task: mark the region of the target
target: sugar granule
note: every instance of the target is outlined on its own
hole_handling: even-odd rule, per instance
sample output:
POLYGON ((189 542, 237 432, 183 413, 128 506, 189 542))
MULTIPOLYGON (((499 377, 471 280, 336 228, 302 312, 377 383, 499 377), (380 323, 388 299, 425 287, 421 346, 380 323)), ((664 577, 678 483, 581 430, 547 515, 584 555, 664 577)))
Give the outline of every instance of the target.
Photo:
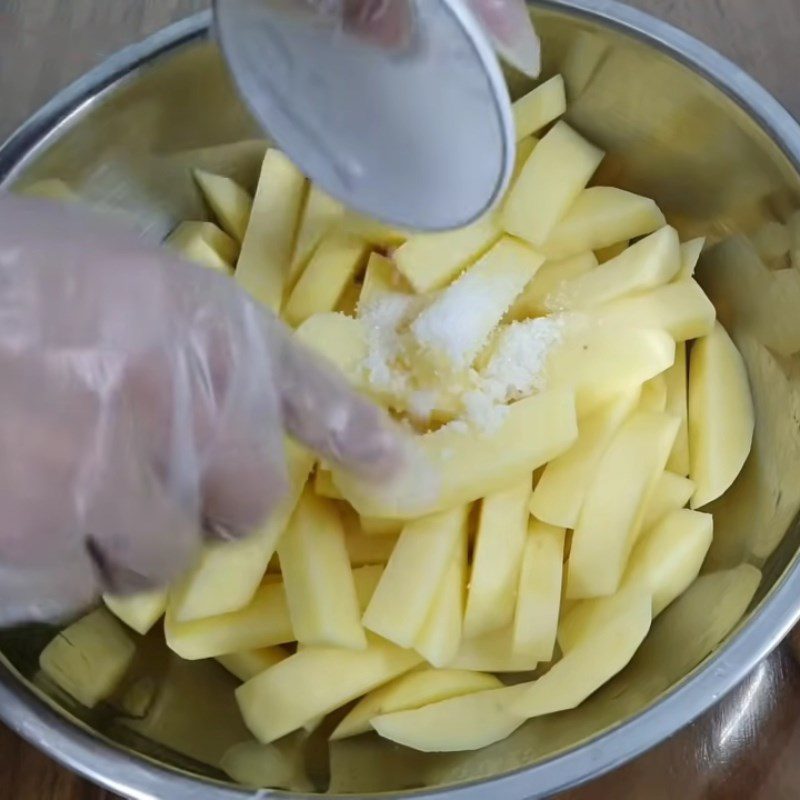
POLYGON ((514 322, 504 329, 499 336, 491 358, 481 377, 485 391, 495 399, 504 402, 521 398, 544 388, 547 359, 552 349, 561 339, 565 320, 561 316, 555 315, 514 322))

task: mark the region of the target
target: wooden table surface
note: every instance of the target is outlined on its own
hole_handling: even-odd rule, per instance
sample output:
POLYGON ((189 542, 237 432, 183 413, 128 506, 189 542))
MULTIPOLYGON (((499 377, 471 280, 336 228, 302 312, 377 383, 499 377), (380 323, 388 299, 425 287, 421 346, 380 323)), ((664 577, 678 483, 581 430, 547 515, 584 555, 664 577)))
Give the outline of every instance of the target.
MULTIPOLYGON (((187 14, 208 7, 208 0, 0 0, 0 139, 58 89, 115 50, 187 14)), ((572 800, 599 800, 610 797, 693 800, 702 798, 718 800, 746 797, 750 800, 780 800, 800 797, 800 769, 793 754, 800 743, 800 715, 793 708, 800 698, 800 671, 784 653, 772 662, 789 692, 786 701, 778 703, 765 730, 747 742, 735 763, 725 765, 724 774, 690 782, 695 788, 681 786, 680 775, 688 758, 680 750, 692 743, 694 725, 673 740, 611 777, 569 795, 572 800), (655 771, 664 776, 660 786, 649 777, 655 771)), ((631 0, 634 4, 693 33, 750 71, 796 115, 800 117, 800 47, 796 46, 800 23, 800 0, 631 0)), ((112 796, 61 768, 0 726, 0 800, 113 800, 112 796)))

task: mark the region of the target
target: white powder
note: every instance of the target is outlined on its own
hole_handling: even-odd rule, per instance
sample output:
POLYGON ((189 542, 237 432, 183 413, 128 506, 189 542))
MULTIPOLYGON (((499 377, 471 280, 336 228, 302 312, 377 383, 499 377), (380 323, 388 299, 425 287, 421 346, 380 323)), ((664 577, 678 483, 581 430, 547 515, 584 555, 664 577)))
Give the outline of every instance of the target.
MULTIPOLYGON (((477 292, 475 282, 467 282, 469 291, 453 291, 462 281, 458 281, 426 306, 424 298, 401 294, 386 293, 378 296, 360 313, 366 329, 367 351, 365 366, 371 386, 396 398, 402 398, 400 404, 414 421, 427 423, 442 404, 454 417, 447 427, 466 431, 468 426, 488 434, 501 425, 507 411, 507 404, 545 389, 547 359, 553 347, 561 340, 566 316, 559 314, 516 322, 497 330, 487 362, 481 370, 466 369, 457 373, 431 371, 416 349, 421 338, 440 341, 452 361, 463 361, 466 353, 473 355, 497 326, 496 318, 488 327, 489 318, 483 305, 487 296, 477 292), (480 343, 476 334, 476 318, 481 332, 480 343), (450 382, 443 396, 442 381, 450 382)), ((495 302, 491 315, 496 316, 499 305, 495 302)), ((511 293, 510 287, 501 287, 501 293, 511 293)))
POLYGON ((387 292, 379 294, 359 312, 365 328, 367 348, 365 368, 371 386, 377 390, 396 393, 404 390, 408 382, 408 377, 398 366, 398 360, 402 354, 402 339, 400 331, 415 305, 415 298, 411 295, 387 292))
POLYGON ((515 322, 500 330, 495 341, 492 354, 486 366, 474 379, 475 388, 463 395, 464 415, 474 428, 489 433, 495 430, 502 424, 508 409, 507 404, 545 389, 547 359, 553 347, 561 340, 564 321, 559 315, 515 322))
POLYGON ((504 281, 493 278, 474 277, 467 273, 440 295, 436 301, 412 324, 412 332, 419 343, 433 351, 443 354, 454 367, 467 367, 488 339, 491 332, 506 310, 520 289, 513 280, 504 281))
POLYGON ((504 420, 508 410, 506 405, 495 400, 489 393, 478 390, 473 390, 465 394, 463 398, 465 417, 473 428, 485 433, 491 433, 497 430, 504 420))
POLYGON ((437 396, 435 392, 424 390, 412 391, 408 400, 408 411, 412 418, 423 423, 429 421, 436 407, 437 396))
POLYGON ((561 339, 564 323, 562 316, 556 315, 511 323, 499 334, 493 353, 481 377, 488 393, 499 401, 506 402, 522 398, 543 387, 547 359, 551 350, 561 339))

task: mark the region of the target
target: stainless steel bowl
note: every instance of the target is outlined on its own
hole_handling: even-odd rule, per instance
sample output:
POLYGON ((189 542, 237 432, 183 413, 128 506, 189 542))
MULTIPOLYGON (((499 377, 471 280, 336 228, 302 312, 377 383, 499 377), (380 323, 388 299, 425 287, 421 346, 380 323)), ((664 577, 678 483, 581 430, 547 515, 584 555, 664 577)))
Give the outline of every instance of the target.
MULTIPOLYGON (((796 325, 797 308, 786 301, 743 309, 716 279, 719 266, 750 254, 749 238, 769 222, 786 222, 800 206, 800 128, 775 100, 730 62, 676 29, 611 0, 545 0, 534 7, 546 54, 546 74, 561 71, 568 81, 571 123, 608 150, 603 179, 655 197, 684 236, 707 233, 715 245, 706 253, 700 276, 711 288, 721 316, 738 337, 755 331, 777 354, 758 346, 746 350, 758 416, 755 450, 730 496, 718 505, 715 543, 704 570, 710 573, 750 562, 763 570, 762 582, 742 621, 736 625, 742 591, 735 574, 726 584, 698 583, 658 620, 644 646, 627 670, 577 710, 530 722, 506 741, 478 753, 438 755, 417 754, 367 736, 334 746, 330 762, 310 765, 320 784, 329 778, 332 794, 406 792, 416 797, 527 798, 549 795, 608 771, 675 733, 737 685, 784 637, 800 614, 797 511, 800 506, 800 359, 780 345, 786 329, 796 325)), ((146 236, 160 238, 176 221, 205 214, 187 168, 198 164, 230 172, 251 183, 264 144, 236 96, 214 44, 208 41, 209 16, 199 15, 113 57, 53 100, 0 148, 0 185, 20 187, 47 176, 61 178, 90 203, 133 217, 146 236)), ((37 627, 0 635, 0 715, 26 738, 66 764, 115 791, 132 798, 245 798, 252 794, 231 785, 214 766, 221 750, 244 734, 229 695, 228 678, 212 664, 179 664, 152 635, 143 645, 147 668, 156 670, 164 688, 147 718, 122 722, 112 708, 88 714, 36 675, 36 655, 51 631, 37 627)), ((509 76, 514 93, 526 88, 519 76, 509 76)), ((780 259, 769 265, 772 270, 791 266, 780 259)))

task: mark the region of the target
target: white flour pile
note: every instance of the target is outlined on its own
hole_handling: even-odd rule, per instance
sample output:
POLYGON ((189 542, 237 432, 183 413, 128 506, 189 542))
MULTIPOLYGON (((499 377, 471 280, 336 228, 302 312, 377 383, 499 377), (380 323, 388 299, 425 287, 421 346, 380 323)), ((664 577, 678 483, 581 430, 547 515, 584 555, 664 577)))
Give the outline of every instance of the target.
POLYGON ((509 403, 545 389, 547 362, 550 352, 562 339, 564 323, 562 315, 556 314, 499 326, 481 366, 474 366, 476 355, 486 344, 489 333, 508 308, 486 301, 486 295, 473 292, 450 292, 429 298, 393 293, 382 294, 359 312, 365 327, 367 350, 365 365, 370 384, 377 393, 387 397, 393 408, 409 415, 415 422, 425 424, 435 421, 467 425, 488 433, 502 423, 509 403), (429 358, 432 338, 437 342, 436 356, 446 355, 448 363, 429 358))
POLYGON ((464 395, 465 417, 478 429, 489 430, 501 423, 507 403, 526 397, 545 388, 547 360, 552 349, 562 340, 563 319, 557 314, 513 323, 501 330, 487 366, 477 374, 476 387, 464 395))

